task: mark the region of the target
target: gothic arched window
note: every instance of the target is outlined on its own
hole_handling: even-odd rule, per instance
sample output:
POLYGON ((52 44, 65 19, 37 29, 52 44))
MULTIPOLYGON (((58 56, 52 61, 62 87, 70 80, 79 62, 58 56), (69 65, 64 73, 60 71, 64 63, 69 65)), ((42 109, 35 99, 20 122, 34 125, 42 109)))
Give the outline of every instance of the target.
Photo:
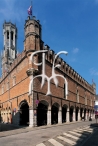
POLYGON ((79 91, 77 89, 77 101, 79 104, 79 91))

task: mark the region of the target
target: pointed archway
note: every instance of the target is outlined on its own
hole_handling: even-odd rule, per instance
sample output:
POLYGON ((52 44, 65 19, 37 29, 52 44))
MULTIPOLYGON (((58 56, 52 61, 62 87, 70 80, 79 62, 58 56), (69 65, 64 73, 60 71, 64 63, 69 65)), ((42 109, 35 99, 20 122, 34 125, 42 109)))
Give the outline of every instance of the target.
POLYGON ((63 105, 62 110, 62 123, 66 122, 67 114, 67 105, 63 105))
POLYGON ((80 108, 80 117, 82 121, 83 108, 80 108))
POLYGON ((77 122, 79 120, 78 117, 79 107, 76 107, 76 118, 75 116, 77 122))
POLYGON ((26 100, 25 100, 21 102, 20 105, 20 125, 29 125, 29 106, 26 100))
POLYGON ((38 105, 37 110, 37 126, 47 125, 47 116, 48 104, 45 100, 43 100, 41 101, 40 102, 38 105))
POLYGON ((84 110, 84 120, 86 120, 86 107, 84 110))
POLYGON ((73 120, 73 115, 74 107, 72 106, 71 105, 69 114, 70 120, 71 123, 73 120))
POLYGON ((54 103, 52 106, 51 113, 51 124, 57 124, 58 122, 58 117, 59 105, 58 103, 54 103))

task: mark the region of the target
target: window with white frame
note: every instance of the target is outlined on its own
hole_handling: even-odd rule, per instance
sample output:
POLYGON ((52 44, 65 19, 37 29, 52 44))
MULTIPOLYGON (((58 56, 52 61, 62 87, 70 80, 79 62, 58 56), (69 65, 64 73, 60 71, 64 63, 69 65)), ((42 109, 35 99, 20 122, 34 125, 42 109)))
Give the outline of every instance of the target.
POLYGON ((87 97, 85 95, 85 105, 87 105, 87 97))
POLYGON ((77 101, 79 104, 79 91, 77 89, 77 101))
POLYGON ((67 99, 68 91, 68 85, 66 81, 66 85, 64 82, 64 98, 67 99))
POLYGON ((92 105, 92 98, 91 100, 91 107, 92 105))

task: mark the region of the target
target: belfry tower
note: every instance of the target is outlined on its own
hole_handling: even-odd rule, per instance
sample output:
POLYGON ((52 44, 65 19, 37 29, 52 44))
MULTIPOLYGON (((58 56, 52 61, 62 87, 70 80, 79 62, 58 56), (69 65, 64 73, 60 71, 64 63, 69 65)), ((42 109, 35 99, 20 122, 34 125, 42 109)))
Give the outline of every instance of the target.
POLYGON ((17 30, 16 25, 15 25, 10 22, 4 22, 3 27, 4 44, 4 48, 2 56, 2 74, 3 76, 4 72, 8 71, 9 66, 11 65, 16 57, 17 51, 17 30))

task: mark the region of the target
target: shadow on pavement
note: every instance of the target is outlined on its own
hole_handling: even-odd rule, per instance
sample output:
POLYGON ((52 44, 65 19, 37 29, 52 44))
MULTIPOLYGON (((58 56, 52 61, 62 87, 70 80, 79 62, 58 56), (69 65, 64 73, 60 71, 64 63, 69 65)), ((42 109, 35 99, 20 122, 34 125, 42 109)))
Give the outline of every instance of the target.
POLYGON ((24 128, 24 129, 28 127, 29 126, 17 126, 9 123, 5 124, 7 123, 0 123, 0 132, 13 130, 17 129, 24 128))
POLYGON ((76 144, 73 146, 98 146, 98 132, 97 131, 98 131, 97 127, 98 129, 98 124, 94 123, 92 125, 91 123, 88 129, 85 125, 84 129, 82 126, 80 130, 80 127, 78 132, 77 130, 77 133, 80 134, 79 138, 76 142, 75 140, 76 144), (93 144, 95 143, 91 144, 90 140, 92 140, 94 143, 94 140, 93 136, 96 135, 96 131, 97 133, 97 144, 93 144), (84 131, 81 130, 85 129, 84 130, 84 131))

